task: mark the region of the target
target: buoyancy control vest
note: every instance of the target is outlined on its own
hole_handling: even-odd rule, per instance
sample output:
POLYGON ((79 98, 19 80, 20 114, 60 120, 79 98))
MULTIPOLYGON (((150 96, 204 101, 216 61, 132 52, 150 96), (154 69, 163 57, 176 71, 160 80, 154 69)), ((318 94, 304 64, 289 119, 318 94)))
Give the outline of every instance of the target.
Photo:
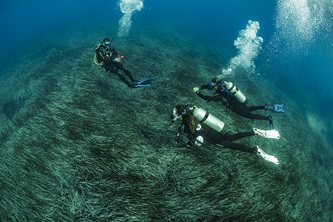
POLYGON ((104 44, 100 44, 96 47, 95 52, 96 50, 95 56, 96 54, 97 61, 98 63, 102 63, 106 58, 112 58, 113 54, 113 52, 112 48, 102 45, 104 44))

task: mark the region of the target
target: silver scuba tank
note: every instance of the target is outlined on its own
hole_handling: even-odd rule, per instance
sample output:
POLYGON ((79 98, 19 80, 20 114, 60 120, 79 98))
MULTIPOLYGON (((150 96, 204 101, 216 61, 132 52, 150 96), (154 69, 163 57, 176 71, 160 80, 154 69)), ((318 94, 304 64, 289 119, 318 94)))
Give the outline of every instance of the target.
POLYGON ((225 124, 220 120, 211 114, 210 114, 203 109, 201 108, 193 107, 192 115, 199 121, 203 123, 213 129, 218 132, 222 132, 225 124))
POLYGON ((238 89, 237 88, 232 82, 226 82, 225 80, 224 84, 225 82, 225 88, 237 99, 240 103, 247 104, 248 102, 248 100, 244 94, 238 89))

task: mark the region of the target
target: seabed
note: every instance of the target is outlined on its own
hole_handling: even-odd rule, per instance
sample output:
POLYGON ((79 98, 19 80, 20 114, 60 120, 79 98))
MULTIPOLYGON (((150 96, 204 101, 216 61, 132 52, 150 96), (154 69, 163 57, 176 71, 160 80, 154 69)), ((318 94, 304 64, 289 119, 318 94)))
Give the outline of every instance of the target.
POLYGON ((281 133, 281 140, 271 140, 258 137, 244 139, 239 142, 261 147, 269 154, 276 156, 281 164, 277 166, 257 156, 229 149, 224 149, 208 144, 197 149, 185 148, 186 138, 182 137, 181 145, 175 145, 176 124, 170 124, 169 117, 175 105, 189 102, 205 109, 223 121, 231 132, 249 130, 253 128, 270 129, 266 121, 252 121, 225 110, 221 103, 203 101, 193 93, 192 88, 207 83, 211 78, 220 73, 221 64, 226 64, 230 58, 217 43, 204 41, 203 37, 176 28, 150 25, 132 30, 128 38, 114 38, 113 44, 117 51, 125 57, 124 64, 133 74, 135 78, 152 77, 156 79, 151 87, 140 89, 130 89, 114 75, 95 65, 93 59, 95 46, 106 36, 111 37, 110 26, 101 26, 91 28, 78 28, 50 34, 25 47, 20 55, 9 55, 3 60, 0 81, 0 148, 0 179, 1 183, 0 200, 0 221, 331 221, 333 208, 332 151, 322 133, 324 129, 314 113, 302 111, 289 96, 277 91, 269 82, 258 84, 245 72, 229 78, 249 97, 251 106, 267 103, 284 103, 286 112, 282 114, 260 111, 273 116, 275 127, 281 133))

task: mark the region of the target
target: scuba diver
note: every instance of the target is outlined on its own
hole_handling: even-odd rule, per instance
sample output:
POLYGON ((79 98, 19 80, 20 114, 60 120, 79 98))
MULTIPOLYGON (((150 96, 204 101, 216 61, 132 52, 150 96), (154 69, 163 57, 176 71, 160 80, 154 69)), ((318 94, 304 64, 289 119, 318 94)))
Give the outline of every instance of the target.
POLYGON ((186 147, 197 147, 203 144, 205 140, 212 144, 225 148, 228 148, 259 155, 267 161, 271 162, 277 165, 280 163, 277 158, 273 156, 267 154, 258 146, 254 147, 250 147, 246 145, 238 143, 234 143, 234 141, 245 137, 249 137, 257 135, 266 138, 279 139, 281 134, 276 130, 262 130, 254 128, 248 132, 242 132, 234 134, 229 134, 224 132, 224 124, 223 122, 207 112, 203 109, 198 107, 190 107, 188 103, 187 105, 178 105, 173 109, 173 113, 171 116, 172 122, 175 122, 178 118, 181 122, 179 125, 176 142, 179 143, 179 139, 181 132, 184 132, 189 140, 186 147))
POLYGON ((214 77, 209 84, 203 85, 199 88, 200 87, 194 87, 193 90, 198 96, 205 100, 210 101, 222 101, 223 105, 227 108, 231 110, 241 116, 251 119, 265 120, 269 121, 270 127, 273 128, 273 119, 271 115, 265 116, 257 114, 253 114, 252 111, 258 110, 260 109, 265 110, 269 110, 273 112, 284 112, 283 108, 283 104, 277 104, 257 106, 251 106, 249 107, 246 105, 248 101, 244 94, 239 90, 237 88, 232 82, 225 81, 218 77, 214 77), (215 90, 215 94, 213 96, 209 96, 205 95, 200 92, 201 89, 215 90))
POLYGON ((117 52, 111 45, 111 40, 108 38, 104 38, 103 42, 98 45, 95 50, 95 54, 94 59, 95 64, 99 65, 105 68, 106 71, 116 74, 119 78, 131 88, 147 87, 151 85, 152 81, 155 79, 151 78, 145 78, 139 81, 135 80, 129 71, 120 63, 123 58, 124 60, 124 56, 120 56, 117 52), (122 70, 130 80, 132 82, 129 82, 119 70, 122 70))

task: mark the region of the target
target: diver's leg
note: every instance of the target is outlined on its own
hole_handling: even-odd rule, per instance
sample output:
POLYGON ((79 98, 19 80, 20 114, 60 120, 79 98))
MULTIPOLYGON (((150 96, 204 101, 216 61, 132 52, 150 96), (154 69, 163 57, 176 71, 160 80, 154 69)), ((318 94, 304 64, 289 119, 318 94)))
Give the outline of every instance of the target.
POLYGON ((251 113, 250 109, 244 105, 242 104, 233 104, 232 106, 232 110, 239 115, 244 117, 247 118, 251 119, 266 120, 270 122, 271 125, 272 123, 272 117, 270 116, 265 116, 257 114, 255 114, 251 113))
POLYGON ((250 130, 252 131, 246 132, 242 132, 234 134, 227 134, 226 136, 227 140, 233 141, 247 137, 253 136, 255 135, 254 131, 250 130))
POLYGON ((121 69, 132 82, 136 82, 136 81, 131 74, 129 70, 128 70, 120 63, 116 63, 118 69, 121 69))
POLYGON ((123 70, 125 74, 129 77, 132 82, 136 82, 136 81, 132 75, 131 75, 130 71, 124 68, 123 70))
POLYGON ((262 109, 263 111, 265 109, 264 105, 260 106, 254 106, 248 107, 251 113, 253 111, 262 109))
POLYGON ((122 74, 118 72, 118 73, 115 74, 126 84, 131 88, 134 88, 136 86, 134 84, 129 82, 122 74))
POLYGON ((104 66, 105 70, 109 72, 117 75, 125 84, 131 88, 134 88, 135 86, 134 84, 129 82, 118 70, 117 68, 119 67, 119 66, 115 64, 117 66, 109 65, 104 66))
POLYGON ((113 73, 116 74, 118 73, 118 71, 116 67, 111 65, 106 65, 104 64, 103 66, 107 72, 113 73))
POLYGON ((238 150, 244 152, 253 153, 251 154, 256 154, 257 152, 257 148, 255 147, 250 147, 246 145, 237 143, 233 143, 232 141, 226 140, 216 145, 221 145, 222 147, 227 148, 238 150))
POLYGON ((248 116, 252 113, 250 112, 248 107, 240 103, 236 103, 236 104, 229 105, 230 109, 239 115, 247 118, 251 118, 248 116))

